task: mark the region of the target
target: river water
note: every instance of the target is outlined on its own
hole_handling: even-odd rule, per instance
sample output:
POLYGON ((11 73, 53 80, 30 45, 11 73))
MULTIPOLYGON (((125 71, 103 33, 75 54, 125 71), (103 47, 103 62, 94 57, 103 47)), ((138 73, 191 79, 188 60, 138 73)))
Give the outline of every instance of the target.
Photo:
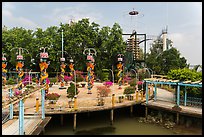
POLYGON ((81 113, 77 114, 77 126, 75 131, 73 131, 73 114, 65 115, 63 117, 63 125, 60 124, 60 115, 52 115, 52 119, 51 120, 45 128, 45 135, 166 135, 187 134, 200 134, 198 133, 193 131, 189 132, 185 132, 185 130, 181 130, 179 131, 177 130, 167 129, 159 125, 147 123, 142 123, 138 122, 138 120, 140 116, 144 116, 144 111, 141 111, 141 107, 139 110, 134 110, 133 112, 133 116, 130 115, 130 111, 129 106, 128 108, 116 109, 114 111, 114 121, 112 127, 110 124, 110 110, 100 111, 101 112, 81 113))

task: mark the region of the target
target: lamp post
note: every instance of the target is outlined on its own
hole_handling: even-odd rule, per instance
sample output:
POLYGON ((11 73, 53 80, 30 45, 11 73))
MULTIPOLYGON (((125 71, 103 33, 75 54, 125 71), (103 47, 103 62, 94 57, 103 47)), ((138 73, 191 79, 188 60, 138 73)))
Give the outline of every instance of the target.
POLYGON ((96 53, 97 53, 95 49, 93 48, 86 48, 83 52, 84 55, 87 55, 87 61, 88 61, 87 65, 87 69, 88 73, 87 78, 88 86, 88 90, 87 94, 92 94, 91 92, 92 86, 93 88, 94 77, 93 72, 94 66, 93 62, 94 64, 95 61, 93 57, 94 54, 96 57, 96 53), (88 54, 87 52, 88 50, 88 54), (91 52, 92 51, 94 52, 91 52))
POLYGON ((114 75, 113 70, 109 69, 112 73, 112 78, 113 84, 114 86, 114 75))
POLYGON ((137 88, 137 74, 135 70, 134 69, 130 69, 135 72, 135 76, 136 76, 135 78, 136 80, 135 79, 136 85, 137 88))
POLYGON ((32 68, 29 72, 29 88, 30 86, 30 81, 31 79, 30 74, 32 70, 32 68))

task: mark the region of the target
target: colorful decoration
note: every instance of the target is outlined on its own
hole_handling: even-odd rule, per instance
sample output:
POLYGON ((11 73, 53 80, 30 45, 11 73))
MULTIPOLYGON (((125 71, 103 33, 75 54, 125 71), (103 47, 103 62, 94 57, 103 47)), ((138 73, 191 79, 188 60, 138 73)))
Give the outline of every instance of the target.
POLYGON ((3 54, 2 61, 2 85, 5 85, 6 84, 6 80, 7 74, 6 76, 7 70, 5 69, 7 65, 7 61, 5 56, 3 55, 5 55, 3 52, 2 56, 3 54))
POLYGON ((96 50, 92 48, 86 48, 83 53, 83 54, 87 55, 87 61, 88 59, 87 68, 87 75, 86 80, 88 84, 88 93, 86 94, 92 94, 91 92, 92 86, 93 88, 94 78, 94 70, 93 72, 94 68, 94 64, 93 64, 95 61, 93 57, 94 54, 96 57, 96 50), (88 51, 88 54, 85 52, 88 51))
POLYGON ((43 85, 45 85, 45 92, 48 93, 49 89, 48 77, 48 73, 46 71, 47 67, 48 69, 49 63, 47 63, 47 60, 49 57, 47 52, 45 52, 45 48, 43 46, 44 52, 40 53, 40 63, 39 63, 41 74, 40 75, 41 79, 40 77, 40 83, 43 85))
POLYGON ((24 87, 23 86, 22 79, 24 75, 24 72, 22 68, 23 68, 24 64, 24 60, 22 55, 18 55, 17 57, 17 61, 18 61, 16 65, 16 70, 18 73, 18 80, 19 82, 17 87, 19 91, 20 90, 24 87))
POLYGON ((73 80, 74 74, 74 68, 73 59, 71 57, 70 62, 69 69, 70 67, 71 72, 69 73, 73 80))
POLYGON ((65 89, 64 84, 65 86, 64 81, 65 83, 64 77, 66 65, 64 62, 65 62, 65 58, 60 58, 61 63, 60 67, 61 71, 60 77, 61 75, 61 84, 59 85, 62 85, 58 88, 61 89, 65 89))
POLYGON ((122 59, 123 54, 118 54, 118 61, 119 63, 117 65, 117 69, 119 70, 117 74, 117 77, 119 77, 118 82, 119 85, 119 89, 121 89, 122 82, 123 70, 123 63, 122 65, 123 57, 122 59))

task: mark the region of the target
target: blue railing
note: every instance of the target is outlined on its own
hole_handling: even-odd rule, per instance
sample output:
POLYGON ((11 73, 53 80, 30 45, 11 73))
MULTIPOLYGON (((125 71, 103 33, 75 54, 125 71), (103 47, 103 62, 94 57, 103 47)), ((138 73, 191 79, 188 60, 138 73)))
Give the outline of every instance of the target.
MULTIPOLYGON (((195 107, 202 107, 202 98, 191 97, 187 97, 186 104, 186 106, 195 107)), ((180 105, 184 105, 184 97, 182 96, 180 96, 180 105)), ((175 99, 174 97, 174 101, 177 101, 175 99)))

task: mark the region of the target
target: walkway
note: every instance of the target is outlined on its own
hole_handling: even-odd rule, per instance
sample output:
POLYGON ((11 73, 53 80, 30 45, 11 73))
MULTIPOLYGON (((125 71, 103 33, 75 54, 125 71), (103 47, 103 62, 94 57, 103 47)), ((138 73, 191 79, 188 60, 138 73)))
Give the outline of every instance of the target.
MULTIPOLYGON (((172 92, 166 91, 168 90, 158 88, 157 91, 157 99, 155 102, 154 100, 150 100, 148 101, 148 105, 146 106, 151 107, 153 107, 159 109, 163 109, 170 110, 176 112, 178 111, 175 111, 171 108, 174 107, 176 104, 177 103, 173 101, 174 99, 174 94, 172 92)), ((186 106, 180 105, 181 111, 178 113, 181 113, 185 115, 193 116, 197 117, 202 118, 202 108, 186 106)), ((146 105, 146 101, 144 104, 146 105)))

